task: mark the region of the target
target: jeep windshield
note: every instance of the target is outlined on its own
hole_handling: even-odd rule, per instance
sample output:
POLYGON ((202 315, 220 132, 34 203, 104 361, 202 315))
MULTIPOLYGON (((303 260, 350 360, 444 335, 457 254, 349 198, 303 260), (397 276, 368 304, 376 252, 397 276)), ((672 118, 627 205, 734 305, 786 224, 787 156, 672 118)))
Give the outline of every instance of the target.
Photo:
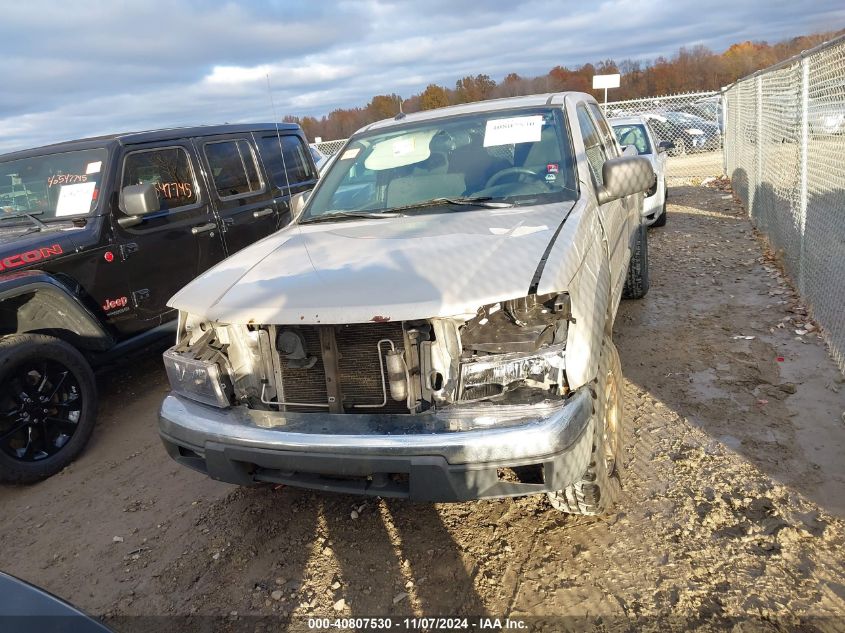
POLYGON ((542 204, 576 199, 578 194, 569 134, 559 110, 548 108, 477 113, 423 121, 363 133, 354 137, 324 175, 304 211, 301 222, 315 222, 322 216, 340 219, 414 210, 415 214, 452 212, 491 208, 504 208, 521 204, 542 204))
POLYGON ((0 160, 0 221, 14 217, 26 222, 27 216, 34 217, 43 222, 53 219, 88 215, 97 205, 101 179, 108 152, 102 148, 92 149, 49 154, 5 161, 0 160))

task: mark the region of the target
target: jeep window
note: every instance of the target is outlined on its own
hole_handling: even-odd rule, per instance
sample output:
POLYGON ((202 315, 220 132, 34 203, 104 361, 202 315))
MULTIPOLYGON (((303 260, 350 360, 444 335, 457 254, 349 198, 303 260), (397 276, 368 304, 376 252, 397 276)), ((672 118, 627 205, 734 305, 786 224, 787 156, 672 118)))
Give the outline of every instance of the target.
POLYGON ((259 151, 272 183, 279 188, 283 190, 292 185, 315 180, 316 176, 310 162, 305 155, 306 150, 302 141, 298 136, 290 135, 279 136, 274 135, 261 137, 259 141, 259 151))
POLYGON ((100 184, 107 157, 107 151, 103 148, 50 154, 0 162, 0 218, 25 214, 37 216, 42 221, 66 217, 86 215, 96 209, 99 199, 100 184))
MULTIPOLYGON (((538 204, 577 199, 577 187, 569 134, 560 111, 552 107, 504 111, 485 112, 417 122, 365 132, 353 138, 323 176, 303 214, 303 219, 339 212, 382 212, 400 207, 425 206, 433 211, 459 209, 445 200, 439 209, 439 200, 460 198, 521 204, 538 204)), ((471 209, 473 205, 460 205, 461 210, 471 209)))
POLYGON ((122 187, 141 184, 153 184, 158 194, 162 210, 173 210, 197 203, 197 190, 189 158, 185 150, 180 147, 172 147, 150 150, 135 151, 127 155, 124 161, 122 187))
POLYGON ((636 147, 638 154, 642 155, 651 153, 651 146, 644 125, 640 124, 620 124, 613 127, 617 140, 621 146, 632 145, 636 147))
POLYGON ((596 183, 603 186, 603 177, 602 168, 607 159, 607 155, 603 146, 598 132, 589 114, 583 105, 577 106, 577 115, 585 147, 586 156, 596 183))
POLYGON ((246 140, 232 140, 211 142, 207 143, 204 149, 211 173, 214 186, 221 200, 243 197, 262 190, 263 185, 259 177, 256 161, 250 145, 246 140))

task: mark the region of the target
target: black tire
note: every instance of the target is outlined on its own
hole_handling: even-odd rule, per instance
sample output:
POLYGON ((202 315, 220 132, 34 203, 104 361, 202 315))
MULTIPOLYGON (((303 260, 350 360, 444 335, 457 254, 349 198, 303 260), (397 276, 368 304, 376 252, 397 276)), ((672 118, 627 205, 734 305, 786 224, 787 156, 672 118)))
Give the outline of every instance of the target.
POLYGON ((604 341, 600 363, 599 378, 595 384, 594 401, 593 447, 589 466, 582 479, 562 490, 548 493, 549 502, 557 510, 571 514, 589 515, 593 516, 606 514, 612 509, 621 492, 621 480, 620 469, 622 454, 623 380, 618 352, 609 336, 604 341))
POLYGON ((90 437, 96 421, 97 395, 95 378, 89 363, 77 349, 62 340, 42 334, 19 334, 0 339, 0 481, 22 484, 36 482, 59 472, 80 454, 90 437))
POLYGON ((661 208, 661 212, 655 221, 651 226, 654 227, 662 227, 666 225, 667 219, 667 203, 668 191, 664 188, 664 200, 661 208))
POLYGON ((629 264, 622 297, 626 299, 640 299, 646 296, 649 289, 648 243, 648 233, 646 224, 640 224, 629 264))

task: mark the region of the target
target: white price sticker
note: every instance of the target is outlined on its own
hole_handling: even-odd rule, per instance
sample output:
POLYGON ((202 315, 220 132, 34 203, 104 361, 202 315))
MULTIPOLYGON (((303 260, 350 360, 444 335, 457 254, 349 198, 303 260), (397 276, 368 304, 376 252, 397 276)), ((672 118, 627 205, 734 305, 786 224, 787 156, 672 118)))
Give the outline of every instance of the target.
POLYGON ((487 147, 540 141, 541 137, 543 119, 543 115, 534 115, 530 116, 514 117, 500 119, 487 120, 485 131, 483 146, 487 147))
POLYGON ((59 195, 56 208, 56 217, 83 214, 88 213, 97 183, 95 182, 87 182, 78 184, 62 185, 59 195))

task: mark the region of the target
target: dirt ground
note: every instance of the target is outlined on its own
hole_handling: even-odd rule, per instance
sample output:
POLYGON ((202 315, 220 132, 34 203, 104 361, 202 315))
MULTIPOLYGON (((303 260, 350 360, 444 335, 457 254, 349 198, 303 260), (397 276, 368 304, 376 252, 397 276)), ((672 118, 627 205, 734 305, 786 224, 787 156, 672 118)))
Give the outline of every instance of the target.
MULTIPOLYGON (((184 629, 212 622, 233 628, 257 622, 249 616, 279 616, 267 630, 284 630, 285 616, 479 615, 525 617, 532 630, 630 629, 632 622, 664 628, 739 626, 736 630, 845 630, 845 385, 813 326, 757 240, 741 209, 724 190, 686 187, 672 189, 667 227, 651 230, 651 291, 643 302, 623 302, 614 330, 627 382, 623 497, 614 514, 604 518, 576 518, 555 513, 542 497, 436 506, 360 498, 275 487, 240 489, 206 479, 169 461, 156 435, 156 411, 168 385, 156 356, 102 376, 103 405, 94 439, 81 459, 54 478, 29 488, 0 487, 0 569, 38 584, 104 620, 118 630, 141 630, 141 615, 183 616, 184 629)), ((146 629, 164 630, 159 620, 146 629)))

